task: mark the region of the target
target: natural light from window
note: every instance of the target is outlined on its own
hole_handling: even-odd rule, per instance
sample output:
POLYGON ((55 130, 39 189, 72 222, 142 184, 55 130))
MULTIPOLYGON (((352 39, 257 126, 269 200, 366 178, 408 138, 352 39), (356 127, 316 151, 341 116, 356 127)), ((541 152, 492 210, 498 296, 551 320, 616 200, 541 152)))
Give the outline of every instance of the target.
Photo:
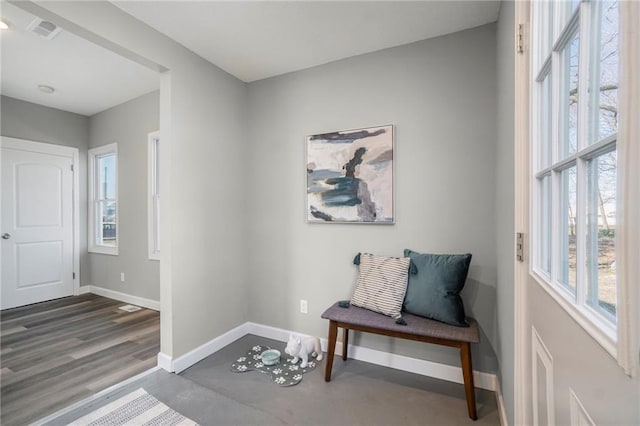
POLYGON ((532 163, 534 171, 532 197, 534 237, 532 241, 533 272, 561 298, 569 302, 575 311, 589 321, 611 341, 616 341, 617 303, 616 245, 617 183, 618 80, 619 76, 619 22, 617 1, 541 2, 534 4, 532 74, 535 78, 532 94, 533 154, 532 163))
POLYGON ((104 254, 118 254, 118 231, 117 170, 117 144, 112 144, 89 150, 89 184, 91 201, 89 205, 89 222, 90 238, 89 251, 104 254))

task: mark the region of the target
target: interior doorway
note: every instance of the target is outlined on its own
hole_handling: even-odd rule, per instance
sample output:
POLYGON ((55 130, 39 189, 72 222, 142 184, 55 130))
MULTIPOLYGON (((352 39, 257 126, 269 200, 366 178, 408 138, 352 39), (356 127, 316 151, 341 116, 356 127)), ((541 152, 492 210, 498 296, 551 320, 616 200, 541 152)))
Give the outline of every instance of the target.
MULTIPOLYGON (((58 18, 34 3, 3 4, 3 16, 12 24, 2 35, 2 136, 3 172, 16 168, 13 164, 51 163, 42 167, 24 166, 21 179, 40 177, 47 187, 21 204, 23 196, 10 195, 3 186, 2 208, 15 210, 20 205, 30 221, 21 220, 41 232, 52 223, 55 210, 67 205, 68 193, 64 184, 71 177, 76 186, 71 190, 72 207, 77 210, 71 221, 66 213, 60 213, 57 221, 78 227, 70 234, 75 252, 70 267, 65 258, 57 265, 49 258, 62 257, 70 235, 66 230, 45 244, 35 237, 30 253, 37 261, 18 265, 17 282, 37 294, 5 305, 5 266, 2 271, 3 301, 0 317, 3 327, 0 342, 2 350, 0 392, 2 424, 27 424, 139 374, 144 374, 157 365, 157 355, 160 351, 160 290, 159 273, 147 273, 159 269, 159 259, 149 260, 146 251, 146 219, 136 213, 146 207, 144 177, 148 131, 159 129, 159 73, 102 45, 68 21, 58 18), (117 257, 88 251, 88 149, 118 142, 118 163, 123 187, 120 212, 123 243, 117 257), (61 150, 36 159, 26 147, 32 144, 61 150), (20 161, 5 153, 5 139, 19 141, 20 161), (37 21, 45 21, 44 29, 61 26, 44 37, 28 29, 37 21), (136 125, 143 121, 135 110, 150 110, 143 133, 136 125), (61 276, 61 292, 41 291, 61 276), (66 148, 76 153, 71 165, 64 157, 66 148), (49 188, 58 178, 59 195, 49 188), (147 279, 144 289, 140 284, 143 278, 147 279), (50 201, 46 206, 39 199, 50 201)), ((10 234, 1 246, 22 242, 14 228, 5 230, 4 219, 16 221, 3 211, 2 233, 10 234)), ((1 184, 11 181, 3 176, 1 184)))

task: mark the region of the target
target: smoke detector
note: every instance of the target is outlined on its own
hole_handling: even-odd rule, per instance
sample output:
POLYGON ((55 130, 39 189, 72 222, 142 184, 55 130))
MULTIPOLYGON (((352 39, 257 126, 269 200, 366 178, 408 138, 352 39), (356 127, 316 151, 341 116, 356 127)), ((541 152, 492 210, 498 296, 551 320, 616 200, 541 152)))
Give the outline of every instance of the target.
POLYGON ((51 40, 59 34, 63 30, 52 22, 46 21, 40 18, 35 18, 29 25, 26 29, 36 34, 49 40, 51 40))

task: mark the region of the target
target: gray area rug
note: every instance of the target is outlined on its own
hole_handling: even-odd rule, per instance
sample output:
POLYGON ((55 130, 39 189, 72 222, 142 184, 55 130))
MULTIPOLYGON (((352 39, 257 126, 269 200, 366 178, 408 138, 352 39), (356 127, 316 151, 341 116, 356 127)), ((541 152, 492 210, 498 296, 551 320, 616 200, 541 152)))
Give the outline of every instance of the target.
POLYGON ((174 425, 187 426, 197 425, 198 424, 165 405, 149 394, 144 389, 140 388, 135 391, 128 394, 70 423, 72 425, 82 426, 121 425, 170 426, 174 425))
POLYGON ((241 373, 254 370, 266 374, 270 374, 273 382, 283 387, 296 385, 301 382, 304 374, 315 369, 317 363, 312 358, 308 362, 307 367, 303 368, 300 367, 300 360, 295 364, 291 363, 293 357, 283 353, 281 357, 280 363, 270 366, 264 365, 261 361, 260 353, 272 348, 268 346, 256 345, 251 348, 246 354, 238 358, 231 366, 231 370, 235 372, 241 373))

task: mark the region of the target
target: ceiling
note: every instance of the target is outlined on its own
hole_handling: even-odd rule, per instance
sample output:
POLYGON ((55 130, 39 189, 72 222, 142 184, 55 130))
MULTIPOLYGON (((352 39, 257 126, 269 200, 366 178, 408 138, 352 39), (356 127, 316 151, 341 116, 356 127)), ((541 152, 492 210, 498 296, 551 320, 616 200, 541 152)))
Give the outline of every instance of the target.
POLYGON ((113 1, 116 6, 183 45, 197 54, 245 82, 249 82, 307 68, 345 58, 459 31, 497 21, 500 0, 486 1, 481 0, 469 1, 449 0, 445 1, 186 1, 113 1))
POLYGON ((159 88, 159 78, 158 74, 114 53, 63 30, 51 40, 42 37, 26 29, 36 17, 14 5, 2 1, 0 10, 3 20, 10 22, 10 29, 3 31, 0 37, 1 49, 1 94, 7 96, 67 111, 89 116, 159 88), (55 92, 47 94, 40 91, 37 85, 46 85, 55 88, 55 92))
MULTIPOLYGON (((307 68, 345 58, 463 30, 497 21, 500 0, 444 1, 114 1, 117 7, 180 43, 187 48, 245 82, 249 82, 307 68)), ((2 0, 0 13, 12 26, 1 33, 1 94, 51 107, 89 116, 159 88, 159 79, 156 73, 64 30, 50 41, 25 29, 36 16, 2 0), (38 90, 38 85, 46 85, 56 88, 53 94, 45 94, 38 90)))

